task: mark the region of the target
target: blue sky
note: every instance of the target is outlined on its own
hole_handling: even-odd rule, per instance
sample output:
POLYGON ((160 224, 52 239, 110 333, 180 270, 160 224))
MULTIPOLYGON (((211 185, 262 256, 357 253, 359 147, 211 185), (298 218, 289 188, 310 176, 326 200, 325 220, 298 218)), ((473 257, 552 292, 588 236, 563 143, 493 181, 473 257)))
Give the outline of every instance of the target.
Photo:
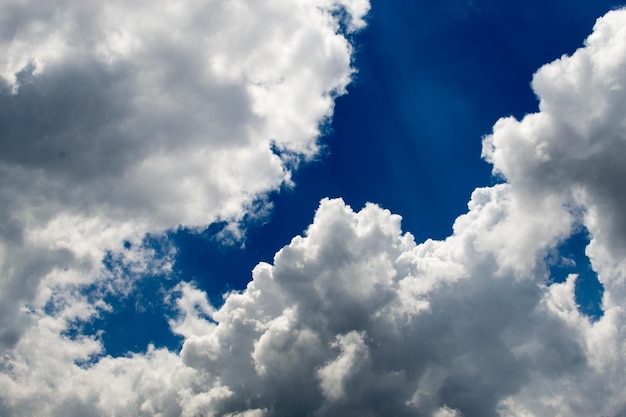
POLYGON ((346 415, 510 416, 587 415, 624 416, 623 322, 625 220, 624 215, 625 122, 621 112, 626 86, 626 18, 615 1, 397 1, 367 0, 250 2, 164 1, 156 14, 147 18, 140 2, 86 6, 73 1, 54 6, 35 0, 28 4, 9 1, 3 5, 1 80, 0 235, 0 353, 0 415, 226 415, 231 416, 346 415))

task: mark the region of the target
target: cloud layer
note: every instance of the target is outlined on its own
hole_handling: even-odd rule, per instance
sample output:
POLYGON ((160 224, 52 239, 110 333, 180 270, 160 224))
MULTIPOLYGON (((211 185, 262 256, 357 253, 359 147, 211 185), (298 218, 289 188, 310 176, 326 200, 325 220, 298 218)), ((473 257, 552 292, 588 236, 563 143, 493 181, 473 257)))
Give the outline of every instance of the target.
MULTIPOLYGON (((134 244, 126 262, 137 271, 148 268, 150 251, 139 244, 146 233, 158 233, 180 226, 201 229, 220 219, 234 223, 265 208, 264 194, 290 183, 291 170, 298 161, 316 156, 320 127, 332 114, 335 96, 344 93, 353 73, 351 62, 352 48, 345 35, 363 27, 369 3, 362 0, 279 1, 275 2, 225 1, 112 1, 100 4, 69 0, 60 2, 32 1, 4 1, 0 7, 0 49, 0 224, 0 350, 14 345, 29 319, 22 310, 37 311, 48 303, 53 293, 66 298, 70 287, 91 283, 101 274, 100 263, 107 251, 121 251, 124 239, 134 244), (289 157, 278 157, 276 148, 289 157)), ((56 303, 76 305, 76 300, 56 303)))
MULTIPOLYGON (((501 416, 626 416, 625 314, 623 301, 626 278, 624 197, 626 189, 626 131, 621 113, 626 96, 626 10, 618 10, 600 18, 583 48, 538 70, 532 84, 540 100, 540 111, 521 120, 501 119, 484 141, 484 156, 507 183, 474 190, 467 212, 456 220, 453 234, 445 240, 416 243, 410 234, 401 232, 401 218, 371 203, 357 213, 340 200, 323 200, 310 227, 277 253, 272 264, 259 263, 246 290, 230 294, 217 311, 207 301, 207 295, 190 284, 180 284, 171 295, 180 314, 171 321, 172 330, 186 338, 181 353, 151 348, 147 353, 121 358, 102 357, 90 360, 101 351, 97 339, 63 337, 63 321, 42 313, 2 358, 0 380, 0 414, 11 416, 50 415, 83 416, 282 416, 301 415, 478 417, 501 416), (605 289, 602 307, 605 314, 595 322, 579 312, 574 295, 576 275, 552 286, 545 257, 582 225, 591 233, 587 254, 605 289)), ((314 130, 305 141, 284 141, 303 154, 313 145, 314 130)), ((344 5, 357 16, 368 9, 358 1, 344 5)), ((341 40, 346 59, 341 66, 349 78, 349 47, 341 40)), ((331 15, 301 6, 329 24, 331 15)), ((51 221, 40 231, 44 237, 55 224, 51 221)), ((128 265, 142 265, 142 258, 131 258, 128 265)), ((290 125, 281 118, 276 133, 290 125)), ((317 123, 329 110, 311 118, 317 123)), ((71 256, 60 250, 54 256, 71 256)), ((362 24, 357 18, 346 25, 362 24)))

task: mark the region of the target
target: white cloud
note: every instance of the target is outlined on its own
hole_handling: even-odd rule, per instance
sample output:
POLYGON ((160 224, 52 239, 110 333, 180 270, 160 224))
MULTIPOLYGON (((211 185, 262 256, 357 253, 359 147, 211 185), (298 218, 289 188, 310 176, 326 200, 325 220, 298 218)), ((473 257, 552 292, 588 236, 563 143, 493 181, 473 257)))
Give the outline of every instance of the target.
POLYGON ((337 1, 333 0, 272 2, 201 0, 145 2, 141 0, 100 2, 27 0, 1 2, 0 49, 0 210, 0 350, 14 345, 30 319, 18 312, 23 304, 37 310, 46 304, 52 293, 68 293, 68 287, 92 282, 100 273, 100 263, 107 250, 121 252, 124 239, 134 243, 131 256, 145 261, 132 265, 148 267, 150 250, 139 245, 144 235, 177 227, 202 228, 218 219, 237 223, 267 193, 289 183, 293 161, 283 161, 271 149, 277 147, 300 159, 315 156, 320 124, 332 115, 334 96, 343 93, 352 76, 350 43, 339 31, 339 19, 345 19, 351 31, 362 27, 370 4, 365 0, 337 1), (346 11, 340 18, 335 13, 342 8, 346 11))
POLYGON ((624 194, 623 167, 616 162, 625 154, 624 120, 618 115, 626 95, 625 71, 626 9, 602 17, 584 48, 539 70, 533 83, 541 102, 540 112, 520 120, 501 119, 485 142, 485 155, 508 183, 475 190, 468 205, 470 211, 456 220, 453 234, 445 240, 418 243, 400 229, 400 217, 371 204, 356 213, 341 200, 323 200, 308 231, 277 252, 272 264, 258 264, 245 291, 230 294, 221 308, 213 311, 200 291, 184 284, 177 288, 180 319, 172 321, 173 329, 187 338, 180 354, 157 348, 125 358, 103 357, 83 367, 73 364, 98 353, 101 345, 90 339, 69 340, 61 335, 63 324, 51 317, 40 317, 0 362, 0 411, 8 416, 37 415, 284 416, 288 415, 345 416, 601 416, 623 416, 626 411, 625 311, 621 303, 626 279, 624 214, 619 209, 624 194), (579 312, 574 299, 575 275, 551 287, 545 257, 574 230, 579 222, 590 231, 591 241, 586 252, 605 287, 602 318, 593 322, 579 312))
POLYGON ((317 375, 320 380, 320 386, 325 397, 331 400, 337 400, 342 399, 345 395, 344 385, 346 384, 346 380, 360 369, 363 362, 367 361, 368 357, 367 346, 363 338, 363 334, 353 331, 347 334, 338 336, 331 346, 340 349, 340 353, 336 359, 328 363, 317 371, 317 375))
POLYGON ((206 320, 210 320, 215 311, 208 301, 206 293, 193 287, 191 284, 182 282, 174 288, 174 294, 180 295, 175 301, 179 314, 178 319, 172 319, 169 323, 171 328, 175 333, 185 337, 189 337, 199 334, 205 334, 209 332, 211 328, 211 324, 206 320))

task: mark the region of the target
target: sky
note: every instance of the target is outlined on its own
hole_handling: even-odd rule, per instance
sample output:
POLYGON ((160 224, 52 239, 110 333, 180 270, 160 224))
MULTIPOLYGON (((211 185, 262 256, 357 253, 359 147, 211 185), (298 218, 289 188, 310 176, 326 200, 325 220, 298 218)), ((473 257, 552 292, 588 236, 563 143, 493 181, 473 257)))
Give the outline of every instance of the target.
POLYGON ((626 11, 615 1, 534 1, 506 4, 492 0, 407 1, 357 0, 179 0, 86 2, 82 1, 0 0, 0 416, 430 416, 435 417, 626 416, 626 309, 626 215, 626 11))

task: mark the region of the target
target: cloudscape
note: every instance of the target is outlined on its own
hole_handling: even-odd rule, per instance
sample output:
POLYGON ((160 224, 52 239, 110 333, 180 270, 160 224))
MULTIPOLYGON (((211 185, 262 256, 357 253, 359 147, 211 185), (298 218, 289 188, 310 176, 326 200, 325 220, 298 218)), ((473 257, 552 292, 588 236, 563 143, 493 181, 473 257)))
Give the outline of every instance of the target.
MULTIPOLYGON (((477 50, 447 58, 434 39, 423 37, 428 25, 472 31, 474 21, 492 30, 497 16, 516 16, 500 27, 501 33, 530 30, 521 9, 504 13, 491 1, 450 1, 438 6, 417 4, 422 18, 394 44, 383 44, 388 57, 402 48, 403 63, 367 58, 375 36, 399 36, 403 9, 368 0, 275 0, 85 1, 4 0, 0 5, 0 382, 0 416, 268 416, 430 416, 435 417, 626 416, 626 30, 626 10, 609 3, 596 16, 582 6, 586 18, 562 17, 588 32, 575 40, 560 33, 546 43, 569 40, 572 47, 536 64, 529 51, 497 49, 491 63, 477 50), (424 239, 413 225, 428 221, 415 211, 392 213, 373 186, 403 164, 424 166, 440 154, 438 164, 473 183, 462 210, 424 239), (532 60, 532 80, 503 92, 512 107, 490 106, 484 80, 501 59, 520 69, 532 60), (494 107, 500 112, 485 131, 450 145, 443 137, 465 135, 444 112, 455 106, 468 122, 494 107), (394 126, 377 133, 386 151, 379 151, 356 124, 408 119, 420 137, 398 137, 394 126), (347 100, 370 88, 382 88, 396 101, 376 104, 389 112, 373 115, 347 100), (439 88, 402 70, 413 58, 420 69, 432 65, 431 81, 456 71, 466 83, 439 88), (427 142, 433 135, 441 140, 427 143, 430 155, 399 151, 408 140, 427 142), (223 287, 210 282, 220 280, 252 259, 248 273, 223 287), (281 243, 275 224, 291 232, 290 223, 305 224, 281 243), (394 154, 378 167, 364 163, 374 154, 394 154), (331 165, 350 166, 357 181, 342 189, 349 175, 331 165), (410 57, 409 40, 433 54, 410 57), (475 144, 471 165, 462 165, 467 143, 475 144), (485 68, 458 67, 478 55, 485 68), (461 170, 472 165, 485 170, 487 179, 461 170), (275 215, 295 200, 301 205, 286 215, 275 215), (363 190, 364 205, 355 206, 354 190, 363 190), (483 102, 465 100, 473 87, 483 102), (213 275, 204 277, 192 264, 200 263, 213 275), (134 332, 147 340, 142 344, 128 341, 134 332), (421 96, 418 113, 408 103, 421 96), (259 230, 276 230, 267 239, 259 230), (315 209, 304 204, 314 196, 315 209), (132 303, 134 314, 122 312, 132 303)), ((430 175, 382 184, 392 205, 423 193, 435 211, 446 212, 444 195, 455 193, 432 166, 430 175)), ((504 73, 505 85, 517 75, 504 73)), ((566 31, 566 23, 550 24, 566 31)))

